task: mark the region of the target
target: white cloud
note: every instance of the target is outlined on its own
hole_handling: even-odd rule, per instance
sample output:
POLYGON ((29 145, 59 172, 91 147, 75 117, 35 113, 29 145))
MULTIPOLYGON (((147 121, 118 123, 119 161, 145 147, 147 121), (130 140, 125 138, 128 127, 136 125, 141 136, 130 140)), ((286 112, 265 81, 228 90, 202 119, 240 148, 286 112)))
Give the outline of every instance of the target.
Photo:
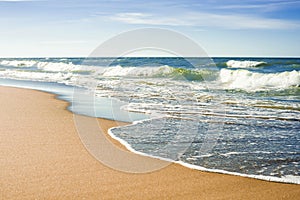
POLYGON ((184 13, 180 15, 172 16, 164 17, 166 16, 155 15, 144 13, 119 13, 109 18, 112 20, 118 21, 129 24, 154 25, 182 26, 212 27, 217 27, 229 29, 291 29, 300 27, 300 23, 298 22, 278 19, 274 19, 249 15, 231 14, 215 14, 203 12, 202 13, 191 12, 187 13, 184 13))
POLYGON ((180 25, 193 25, 184 20, 183 21, 176 18, 170 17, 160 17, 154 16, 150 14, 138 13, 119 13, 114 16, 113 15, 110 19, 117 21, 119 21, 130 24, 136 24, 155 25, 175 25, 173 26, 180 25))

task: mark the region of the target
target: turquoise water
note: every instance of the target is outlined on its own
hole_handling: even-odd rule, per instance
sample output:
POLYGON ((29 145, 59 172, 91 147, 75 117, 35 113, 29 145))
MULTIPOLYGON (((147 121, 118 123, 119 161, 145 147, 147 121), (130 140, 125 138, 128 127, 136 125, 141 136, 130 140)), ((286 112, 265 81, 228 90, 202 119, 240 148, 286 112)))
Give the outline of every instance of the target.
POLYGON ((220 170, 274 180, 299 183, 300 145, 300 59, 294 58, 186 58, 67 58, 56 58, 6 59, 2 58, 0 62, 0 84, 37 89, 59 94, 61 98, 72 102, 71 111, 86 115, 126 121, 137 122, 130 126, 115 128, 111 130, 114 135, 125 141, 135 150, 151 155, 206 168, 212 170, 220 170))

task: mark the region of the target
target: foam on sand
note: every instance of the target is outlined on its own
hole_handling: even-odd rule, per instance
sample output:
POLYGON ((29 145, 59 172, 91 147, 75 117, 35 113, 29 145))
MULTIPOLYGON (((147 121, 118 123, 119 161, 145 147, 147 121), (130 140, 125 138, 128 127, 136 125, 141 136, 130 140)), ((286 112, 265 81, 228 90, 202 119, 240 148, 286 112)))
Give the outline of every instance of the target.
MULTIPOLYGON (((108 128, 108 133, 111 137, 119 142, 123 145, 124 145, 126 149, 136 154, 165 161, 169 162, 176 163, 185 167, 201 171, 218 173, 238 176, 252 178, 269 181, 275 182, 288 183, 300 184, 300 176, 287 175, 287 176, 280 177, 270 176, 260 175, 248 174, 244 174, 236 172, 232 172, 224 170, 218 169, 211 169, 191 164, 181 161, 175 161, 171 159, 161 157, 147 154, 136 150, 127 142, 124 140, 118 137, 113 133, 114 129, 116 129, 119 127, 113 127, 109 129, 108 128)), ((146 120, 135 121, 133 124, 125 125, 126 126, 133 126, 138 123, 149 120, 150 119, 146 119, 146 120)), ((233 154, 235 153, 234 151, 233 154)))

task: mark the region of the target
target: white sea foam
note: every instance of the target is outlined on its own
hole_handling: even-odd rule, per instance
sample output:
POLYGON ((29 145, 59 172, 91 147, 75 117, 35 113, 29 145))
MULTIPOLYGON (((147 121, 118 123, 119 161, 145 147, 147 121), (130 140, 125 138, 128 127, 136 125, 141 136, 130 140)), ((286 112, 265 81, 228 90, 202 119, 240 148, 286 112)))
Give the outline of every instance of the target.
POLYGON ((174 68, 168 67, 170 66, 149 67, 131 67, 113 66, 115 67, 110 67, 106 68, 102 71, 98 71, 98 74, 100 74, 107 77, 108 76, 123 76, 142 77, 148 77, 158 75, 169 74, 173 72, 174 68))
POLYGON ((4 71, 0 71, 0 77, 3 78, 17 79, 26 80, 40 81, 53 82, 62 82, 67 83, 74 75, 71 73, 60 73, 62 72, 54 73, 38 72, 22 71, 10 70, 6 70, 4 71))
POLYGON ((166 75, 172 73, 175 69, 166 65, 162 66, 150 67, 145 66, 141 67, 123 67, 119 65, 117 66, 108 66, 110 67, 102 66, 76 65, 70 62, 69 63, 59 62, 42 62, 26 60, 23 61, 19 60, 2 60, 0 63, 1 65, 9 67, 36 67, 40 70, 50 72, 67 72, 84 71, 94 73, 95 75, 108 77, 112 77, 116 76, 120 77, 124 76, 139 77, 148 77, 158 75, 166 75))
POLYGON ((245 68, 256 67, 267 64, 266 62, 256 61, 243 61, 229 60, 229 62, 228 60, 226 64, 228 67, 237 68, 245 68))
POLYGON ((236 70, 222 69, 220 72, 220 80, 224 87, 228 89, 242 89, 248 91, 255 91, 273 89, 286 89, 292 86, 300 86, 300 71, 296 71, 296 70, 288 72, 274 73, 262 74, 264 73, 251 72, 247 70, 239 69, 241 70, 236 70))
POLYGON ((38 62, 37 61, 29 60, 3 60, 0 62, 0 66, 1 65, 9 67, 31 67, 35 66, 38 62))
POLYGON ((249 174, 245 174, 223 170, 217 169, 210 169, 203 167, 194 165, 180 161, 176 161, 175 163, 177 163, 181 165, 189 168, 198 170, 202 171, 213 172, 224 174, 234 175, 239 176, 245 177, 252 178, 269 181, 275 182, 290 183, 300 184, 300 176, 288 175, 281 177, 270 176, 260 175, 249 174))
POLYGON ((85 71, 95 73, 95 75, 109 77, 115 77, 119 76, 120 77, 124 76, 141 77, 154 76, 160 74, 168 74, 172 72, 173 70, 174 69, 168 66, 148 67, 123 67, 119 65, 117 66, 111 66, 107 67, 103 66, 95 66, 79 65, 75 65, 71 63, 62 63, 44 62, 40 62, 38 63, 37 64, 37 68, 41 70, 47 71, 60 72, 64 72, 85 71))
MULTIPOLYGON (((282 177, 268 176, 263 175, 245 174, 218 169, 211 169, 191 164, 181 161, 176 161, 166 158, 164 158, 157 156, 150 155, 139 151, 136 151, 129 143, 122 139, 114 135, 113 130, 114 129, 119 127, 113 127, 108 130, 109 135, 114 139, 118 141, 123 145, 130 151, 139 155, 145 156, 173 163, 176 163, 181 165, 185 167, 201 171, 212 172, 233 175, 245 177, 252 178, 269 181, 276 182, 291 183, 300 184, 300 176, 288 175, 282 177)), ((140 123, 146 120, 140 120, 142 121, 137 121, 132 124, 125 126, 131 126, 135 124, 140 123)))
POLYGON ((82 66, 78 65, 75 65, 71 63, 65 63, 59 62, 61 63, 47 62, 41 62, 37 63, 37 68, 41 70, 47 71, 60 72, 65 72, 70 71, 68 72, 74 71, 78 71, 82 69, 82 66))
POLYGON ((46 62, 30 60, 3 60, 0 62, 0 66, 1 65, 9 67, 37 67, 37 69, 45 71, 60 72, 70 72, 83 70, 92 72, 97 70, 98 68, 93 66, 77 65, 72 64, 74 63, 68 62, 70 63, 56 62, 46 62))
MULTIPOLYGON (((173 68, 168 66, 154 67, 127 67, 115 66, 107 67, 95 66, 75 65, 71 63, 65 63, 37 62, 35 65, 39 71, 33 70, 28 71, 24 70, 18 70, 9 68, 0 71, 0 77, 3 78, 27 80, 38 81, 53 82, 57 82, 69 84, 83 87, 88 88, 93 87, 98 80, 97 78, 102 77, 151 77, 157 75, 162 75, 167 74, 172 72, 173 68), (90 75, 79 74, 75 72, 81 72, 79 71, 90 72, 90 75)), ((105 80, 106 87, 112 89, 119 86, 119 80, 115 83, 111 83, 112 80, 105 80)), ((129 84, 128 87, 132 87, 129 84)))

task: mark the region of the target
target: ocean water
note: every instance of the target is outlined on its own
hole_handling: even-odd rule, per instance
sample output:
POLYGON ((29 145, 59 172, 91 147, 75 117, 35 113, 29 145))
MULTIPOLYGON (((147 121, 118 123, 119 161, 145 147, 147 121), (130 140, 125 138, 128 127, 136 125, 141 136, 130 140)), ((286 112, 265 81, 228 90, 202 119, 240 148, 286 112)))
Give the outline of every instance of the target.
POLYGON ((61 98, 69 101, 76 105, 70 108, 73 112, 91 116, 102 117, 118 120, 134 122, 132 125, 110 129, 111 133, 136 151, 164 159, 170 159, 189 167, 253 177, 276 181, 300 183, 300 59, 294 58, 189 58, 155 58, 36 58, 0 59, 0 85, 7 85, 37 89, 59 94, 61 98), (83 99, 72 102, 75 88, 78 96, 84 93, 93 96, 96 103, 83 99))

